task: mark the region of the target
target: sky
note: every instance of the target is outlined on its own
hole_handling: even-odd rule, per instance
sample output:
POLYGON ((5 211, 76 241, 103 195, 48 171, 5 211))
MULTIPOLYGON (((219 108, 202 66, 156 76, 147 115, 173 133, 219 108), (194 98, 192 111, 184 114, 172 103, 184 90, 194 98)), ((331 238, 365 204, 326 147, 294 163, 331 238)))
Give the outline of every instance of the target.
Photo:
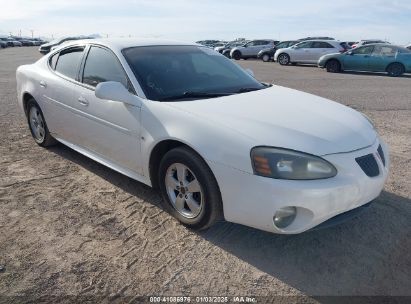
POLYGON ((58 0, 0 0, 0 34, 8 34, 30 36, 33 29, 34 36, 55 38, 71 35, 82 35, 99 34, 104 37, 132 37, 173 39, 185 41, 194 41, 208 39, 230 40, 241 37, 251 39, 268 38, 281 40, 296 39, 308 36, 330 36, 340 40, 349 41, 374 38, 385 39, 398 44, 411 44, 411 0, 342 0, 338 1, 322 0, 255 1, 245 0, 73 0, 68 1, 58 0))

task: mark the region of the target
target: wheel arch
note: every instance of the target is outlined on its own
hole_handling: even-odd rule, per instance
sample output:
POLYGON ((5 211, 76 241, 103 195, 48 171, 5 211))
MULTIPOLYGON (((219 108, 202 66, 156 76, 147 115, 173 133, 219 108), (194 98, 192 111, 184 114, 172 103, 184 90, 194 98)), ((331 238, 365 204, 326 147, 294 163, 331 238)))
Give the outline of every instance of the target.
POLYGON ((336 58, 330 58, 325 62, 324 67, 326 67, 329 62, 332 61, 337 61, 340 65, 340 69, 343 70, 344 66, 343 68, 343 63, 340 59, 336 58))
POLYGON ((28 113, 27 112, 28 109, 27 108, 29 100, 33 99, 34 100, 36 101, 34 97, 28 92, 24 92, 22 96, 22 103, 25 115, 27 116, 28 113))
POLYGON ((183 141, 172 138, 164 139, 156 143, 151 150, 149 154, 148 168, 149 178, 151 182, 151 186, 155 189, 158 189, 158 175, 159 167, 161 160, 167 152, 175 148, 180 147, 186 147, 194 153, 198 155, 206 164, 212 173, 217 182, 217 186, 219 187, 218 181, 216 175, 207 163, 206 158, 194 148, 190 145, 183 141))
POLYGON ((385 71, 386 72, 388 72, 388 68, 392 65, 395 64, 399 64, 403 67, 404 71, 406 71, 406 67, 403 63, 398 61, 393 61, 395 62, 391 62, 386 66, 385 71))

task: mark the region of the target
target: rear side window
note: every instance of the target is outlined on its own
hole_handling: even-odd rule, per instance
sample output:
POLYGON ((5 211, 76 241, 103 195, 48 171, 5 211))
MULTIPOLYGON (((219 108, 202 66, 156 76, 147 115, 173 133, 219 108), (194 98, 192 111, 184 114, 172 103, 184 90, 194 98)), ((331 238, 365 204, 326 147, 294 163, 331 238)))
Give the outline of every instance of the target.
POLYGON ((113 81, 119 82, 123 84, 128 89, 128 82, 127 77, 121 65, 113 53, 103 48, 99 47, 92 46, 89 52, 85 63, 83 75, 83 83, 87 84, 94 87, 100 82, 113 81))
POLYGON ((397 52, 397 48, 389 46, 383 46, 377 45, 379 46, 375 46, 373 53, 373 56, 395 56, 397 52))
POLYGON ((301 43, 300 43, 295 47, 299 49, 302 48, 311 48, 312 42, 303 42, 301 43))
POLYGON ((60 52, 56 65, 55 70, 61 74, 73 79, 76 79, 80 64, 83 54, 83 49, 85 48, 81 48, 75 47, 77 48, 71 48, 60 52))
POLYGON ((335 48, 332 45, 326 42, 316 41, 317 42, 313 42, 312 48, 335 48))
POLYGON ((49 61, 50 67, 54 70, 56 67, 56 65, 58 57, 59 54, 58 53, 54 54, 54 55, 50 57, 49 61))

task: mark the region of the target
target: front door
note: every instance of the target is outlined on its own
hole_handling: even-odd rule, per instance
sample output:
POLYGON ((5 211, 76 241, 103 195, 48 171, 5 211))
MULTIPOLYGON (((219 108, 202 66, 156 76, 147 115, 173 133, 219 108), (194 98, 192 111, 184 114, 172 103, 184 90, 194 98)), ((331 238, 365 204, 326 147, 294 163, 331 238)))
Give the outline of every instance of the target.
POLYGON ((75 94, 76 102, 76 108, 80 113, 80 122, 77 128, 82 135, 80 145, 109 161, 126 169, 141 173, 140 135, 141 121, 141 110, 140 105, 131 105, 116 101, 104 100, 96 97, 94 89, 98 83, 106 81, 116 81, 121 83, 130 90, 132 90, 125 72, 114 53, 107 49, 99 46, 91 46, 88 52, 84 65, 80 79, 83 85, 77 85, 75 94))
POLYGON ((350 52, 346 53, 343 59, 344 64, 344 68, 345 70, 362 71, 368 71, 369 69, 369 62, 371 53, 373 52, 374 46, 370 45, 372 46, 365 46, 357 48, 350 52))

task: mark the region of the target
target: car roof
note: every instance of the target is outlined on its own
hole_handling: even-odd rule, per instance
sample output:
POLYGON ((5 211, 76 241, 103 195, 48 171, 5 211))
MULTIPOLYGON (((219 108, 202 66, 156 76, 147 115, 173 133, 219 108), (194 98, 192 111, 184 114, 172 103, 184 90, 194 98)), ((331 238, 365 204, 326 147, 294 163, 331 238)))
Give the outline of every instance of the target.
POLYGON ((85 44, 98 44, 107 47, 111 49, 120 51, 125 48, 147 46, 161 46, 184 45, 197 45, 199 44, 176 41, 156 39, 149 39, 127 38, 98 38, 96 39, 92 39, 76 40, 68 42, 64 46, 76 45, 84 43, 85 44))

